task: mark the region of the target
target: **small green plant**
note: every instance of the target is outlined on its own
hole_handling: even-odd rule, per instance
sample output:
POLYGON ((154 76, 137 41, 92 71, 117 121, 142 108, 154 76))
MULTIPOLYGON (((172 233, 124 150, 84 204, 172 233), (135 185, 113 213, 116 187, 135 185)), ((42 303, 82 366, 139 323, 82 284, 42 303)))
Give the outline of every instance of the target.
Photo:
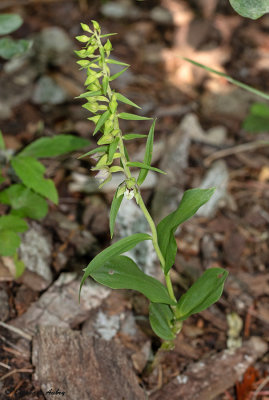
POLYGON ((176 299, 170 277, 170 270, 174 263, 177 250, 177 246, 174 234, 179 225, 193 216, 199 208, 209 200, 214 192, 214 188, 208 189, 193 189, 185 192, 177 210, 167 216, 156 226, 141 196, 140 188, 150 170, 161 173, 165 172, 151 166, 155 121, 151 125, 147 139, 143 164, 142 162, 131 162, 124 142, 134 139, 146 137, 144 135, 129 133, 123 134, 120 128, 120 120, 150 120, 148 118, 133 114, 118 111, 119 103, 124 103, 140 109, 136 104, 110 87, 111 82, 120 76, 130 66, 109 57, 113 46, 108 37, 114 34, 101 35, 100 25, 93 20, 93 30, 86 24, 81 24, 84 34, 76 38, 84 47, 75 53, 82 59, 77 62, 81 68, 86 70, 87 76, 85 83, 86 91, 78 97, 87 101, 83 106, 93 114, 89 119, 95 123, 94 135, 99 134, 98 147, 80 157, 92 156, 97 164, 91 169, 96 172, 96 178, 100 183, 100 188, 111 179, 113 173, 122 172, 125 178, 116 190, 112 203, 110 213, 110 233, 113 238, 114 226, 118 210, 124 197, 130 201, 134 199, 143 212, 151 230, 151 235, 144 233, 138 233, 122 239, 105 249, 92 260, 85 269, 80 289, 89 275, 96 281, 113 289, 131 289, 139 291, 150 300, 150 321, 152 328, 157 335, 164 340, 164 347, 171 348, 176 335, 181 329, 183 321, 193 314, 202 311, 218 300, 222 293, 225 280, 228 274, 223 268, 212 268, 207 270, 180 299, 176 299), (142 272, 133 260, 123 254, 144 240, 151 240, 159 260, 165 279, 166 285, 142 272), (124 67, 119 72, 111 76, 109 65, 114 64, 124 67), (140 169, 139 175, 137 179, 132 174, 133 168, 140 169))
POLYGON ((44 218, 48 211, 48 206, 47 199, 56 204, 58 203, 58 193, 53 181, 44 177, 46 170, 43 164, 38 161, 39 158, 48 158, 65 154, 89 145, 89 141, 81 138, 70 135, 60 135, 49 138, 41 138, 36 140, 27 146, 15 156, 10 149, 6 149, 4 139, 0 130, 0 186, 2 190, 0 192, 0 203, 9 206, 10 211, 8 215, 0 216, 0 256, 9 256, 13 257, 16 270, 16 277, 20 276, 23 272, 24 268, 23 262, 18 259, 17 251, 20 245, 21 240, 19 234, 27 230, 28 226, 25 218, 38 220, 44 218))
MULTIPOLYGON (((16 56, 20 56, 24 54, 31 46, 31 42, 25 39, 15 40, 8 36, 7 36, 0 39, 0 57, 6 59, 10 59, 16 56)), ((5 35, 12 33, 18 29, 19 29, 23 22, 22 18, 16 14, 0 14, 0 36, 5 35)))

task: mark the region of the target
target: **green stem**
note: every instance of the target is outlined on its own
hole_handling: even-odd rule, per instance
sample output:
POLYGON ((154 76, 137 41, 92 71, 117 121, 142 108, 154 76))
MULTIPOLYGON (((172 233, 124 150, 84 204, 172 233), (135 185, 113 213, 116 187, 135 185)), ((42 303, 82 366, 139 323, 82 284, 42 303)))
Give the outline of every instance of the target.
MULTIPOLYGON (((152 235, 152 242, 155 250, 159 259, 161 266, 164 271, 165 267, 165 261, 158 244, 157 230, 156 229, 155 224, 145 205, 141 195, 139 192, 138 199, 138 205, 139 205, 147 220, 151 229, 152 235)), ((173 289, 170 277, 169 272, 165 275, 165 277, 167 288, 170 298, 176 302, 176 300, 173 289)))

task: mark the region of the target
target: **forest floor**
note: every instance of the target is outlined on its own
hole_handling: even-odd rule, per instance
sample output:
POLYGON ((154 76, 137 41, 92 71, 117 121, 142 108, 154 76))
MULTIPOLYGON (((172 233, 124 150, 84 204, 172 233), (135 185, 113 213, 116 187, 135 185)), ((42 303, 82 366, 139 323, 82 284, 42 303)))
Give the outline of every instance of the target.
MULTIPOLYGON (((268 355, 269 328, 269 148, 261 143, 268 138, 268 132, 252 133, 242 128, 252 104, 265 101, 189 63, 181 57, 192 58, 265 92, 269 93, 269 14, 256 21, 246 20, 235 14, 226 1, 130 0, 106 2, 97 1, 1 0, 0 12, 19 12, 25 23, 14 36, 34 39, 30 56, 6 62, 0 60, 0 124, 7 146, 15 152, 38 137, 69 133, 90 139, 95 147, 89 114, 74 97, 83 92, 84 75, 78 68, 73 50, 79 47, 74 37, 81 34, 80 22, 99 21, 104 33, 117 32, 112 38, 115 59, 131 64, 131 68, 116 81, 114 87, 141 107, 140 114, 157 118, 153 165, 169 172, 165 178, 150 173, 142 194, 156 221, 175 208, 184 190, 196 187, 218 187, 215 199, 177 232, 178 253, 172 275, 176 295, 181 295, 206 268, 220 266, 230 271, 223 295, 217 304, 187 320, 171 352, 158 352, 161 343, 151 330, 148 321, 148 303, 143 296, 131 291, 112 291, 89 282, 83 290, 81 304, 78 304, 78 288, 83 269, 97 253, 109 244, 109 209, 116 186, 114 181, 100 192, 96 189, 89 159, 77 160, 81 152, 44 161, 59 191, 59 206, 50 204, 50 212, 44 220, 30 223, 30 230, 23 235, 20 257, 26 262, 26 273, 16 281, 10 272, 8 258, 0 260, 0 399, 50 399, 57 396, 72 400, 116 400, 121 399, 198 400, 265 400, 269 398, 268 355)), ((131 206, 125 202, 117 222, 116 237, 148 229, 135 205, 131 206)), ((150 250, 135 254, 147 272, 159 277, 159 270, 150 250)), ((147 133, 150 123, 124 120, 121 128, 124 132, 147 133)), ((143 161, 143 143, 135 140, 128 147, 132 160, 143 161)), ((0 216, 8 209, 0 205, 0 216)), ((133 112, 127 105, 121 110, 133 112)))

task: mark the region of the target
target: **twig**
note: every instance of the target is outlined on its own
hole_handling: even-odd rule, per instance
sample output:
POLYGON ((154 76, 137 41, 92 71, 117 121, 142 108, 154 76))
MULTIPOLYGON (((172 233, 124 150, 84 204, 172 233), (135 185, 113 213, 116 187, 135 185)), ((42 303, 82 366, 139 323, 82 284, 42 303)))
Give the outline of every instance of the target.
POLYGON ((10 353, 15 355, 16 356, 20 357, 25 356, 24 353, 23 353, 20 351, 15 350, 11 348, 4 346, 2 346, 2 349, 10 353))
POLYGON ((256 400, 258 396, 262 390, 267 384, 268 382, 269 384, 269 376, 267 376, 261 383, 255 391, 253 395, 252 400, 256 400))
POLYGON ((1 321, 0 322, 0 326, 1 326, 21 336, 30 341, 32 340, 32 336, 26 333, 20 329, 7 324, 1 321))
POLYGON ((8 394, 8 397, 12 398, 18 389, 23 385, 24 381, 25 380, 21 380, 16 386, 12 392, 8 394))
POLYGON ((269 145, 269 141, 254 141, 256 142, 252 142, 243 144, 229 148, 218 151, 214 153, 209 156, 204 160, 204 164, 208 167, 211 163, 217 159, 226 157, 231 155, 236 154, 243 152, 250 151, 254 150, 260 147, 268 146, 269 145))
POLYGON ((0 381, 1 381, 12 375, 16 373, 32 373, 33 371, 33 369, 17 369, 13 370, 9 372, 1 377, 0 376, 0 381))
POLYGON ((0 366, 4 367, 5 368, 10 370, 12 368, 10 366, 2 362, 0 362, 0 366))

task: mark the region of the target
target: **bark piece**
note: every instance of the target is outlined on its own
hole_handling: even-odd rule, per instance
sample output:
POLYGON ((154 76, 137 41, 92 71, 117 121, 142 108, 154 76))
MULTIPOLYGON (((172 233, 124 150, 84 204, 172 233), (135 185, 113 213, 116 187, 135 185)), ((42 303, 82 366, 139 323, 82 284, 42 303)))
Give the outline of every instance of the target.
POLYGON ((234 385, 236 381, 242 377, 247 368, 266 352, 268 347, 264 341, 257 337, 253 337, 241 347, 233 352, 225 350, 199 362, 193 363, 189 366, 184 374, 179 375, 161 389, 150 396, 150 400, 177 400, 181 399, 188 400, 212 400, 229 388, 234 385))
POLYGON ((131 400, 146 400, 146 395, 138 383, 134 372, 130 366, 121 346, 113 341, 107 342, 103 340, 82 335, 80 332, 56 327, 40 327, 39 331, 33 341, 33 363, 36 367, 35 377, 38 381, 44 394, 47 399, 51 399, 52 393, 64 393, 65 400, 72 400, 76 399, 85 400, 111 400, 115 399, 120 400, 126 399, 131 400))
POLYGON ((76 279, 76 275, 71 273, 62 273, 56 282, 41 296, 37 302, 30 306, 26 313, 12 321, 12 324, 22 329, 31 334, 35 332, 36 327, 40 325, 55 325, 59 327, 73 327, 85 321, 88 317, 91 310, 99 306, 102 302, 110 293, 110 289, 96 284, 89 281, 82 288, 80 302, 78 300, 80 281, 76 279))

